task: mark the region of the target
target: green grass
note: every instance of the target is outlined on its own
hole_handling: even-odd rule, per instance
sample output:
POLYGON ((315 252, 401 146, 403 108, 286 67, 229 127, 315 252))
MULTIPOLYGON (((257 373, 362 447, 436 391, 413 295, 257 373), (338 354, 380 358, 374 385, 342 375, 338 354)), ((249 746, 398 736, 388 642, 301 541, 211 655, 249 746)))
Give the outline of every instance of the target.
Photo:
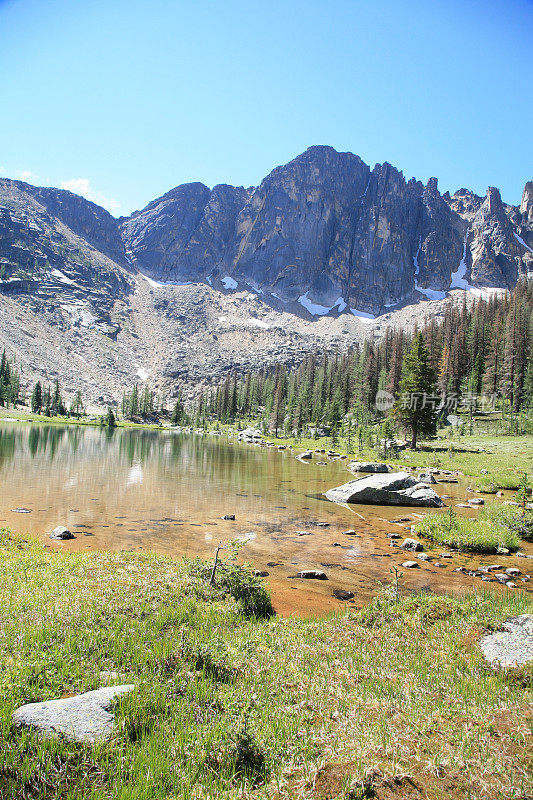
POLYGON ((526 509, 494 503, 488 505, 481 509, 479 519, 486 520, 495 525, 501 526, 513 532, 526 541, 533 541, 533 511, 526 509))
POLYGON ((457 550, 484 553, 497 553, 499 548, 506 548, 511 551, 519 550, 520 539, 517 533, 503 525, 488 519, 472 519, 464 517, 460 517, 453 513, 435 513, 426 516, 415 525, 416 534, 457 550))
POLYGON ((525 592, 473 594, 461 600, 431 595, 392 597, 384 593, 364 610, 316 620, 259 619, 249 615, 265 606, 262 586, 244 573, 233 576, 222 571, 220 584, 210 588, 203 564, 132 553, 59 553, 4 532, 0 537, 0 785, 1 800, 198 800, 234 798, 344 798, 357 797, 365 786, 375 786, 379 798, 380 776, 408 775, 425 790, 424 798, 520 798, 533 791, 526 708, 533 698, 529 676, 506 671, 496 672, 483 661, 476 643, 483 630, 497 627, 505 618, 533 610, 525 592), (117 683, 134 682, 136 690, 116 703, 116 731, 111 741, 93 748, 54 739, 40 740, 33 732, 13 729, 10 716, 17 706, 96 688, 105 683, 101 670, 118 672, 117 683), (243 602, 242 587, 249 586, 252 606, 243 602))

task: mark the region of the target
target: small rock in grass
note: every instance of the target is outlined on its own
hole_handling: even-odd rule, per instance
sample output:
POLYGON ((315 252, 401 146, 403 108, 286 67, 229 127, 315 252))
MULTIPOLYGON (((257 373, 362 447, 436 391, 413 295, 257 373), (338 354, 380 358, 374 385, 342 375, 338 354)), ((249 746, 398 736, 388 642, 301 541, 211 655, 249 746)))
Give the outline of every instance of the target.
POLYGON ((18 508, 11 509, 12 513, 21 513, 25 514, 27 513, 31 513, 31 511, 32 510, 21 507, 16 507, 18 508))
POLYGON ((257 577, 265 577, 269 576, 269 572, 265 570, 260 570, 256 569, 255 571, 254 569, 254 575, 257 577))
POLYGON ((452 557, 453 556, 449 553, 441 553, 440 556, 440 558, 447 559, 451 559, 452 557))
POLYGON ((488 565, 482 568, 479 568, 487 572, 489 572, 496 571, 504 568, 501 564, 491 564, 493 565, 488 565))
POLYGON ((359 534, 354 530, 347 530, 342 532, 342 535, 353 536, 358 536, 359 534))
POLYGON ((297 577, 305 579, 323 580, 327 580, 327 576, 323 571, 317 570, 302 570, 297 573, 297 577))
POLYGON ((454 505, 456 506, 454 507, 461 508, 468 508, 470 507, 468 503, 458 503, 454 505))
POLYGON ((406 561, 401 564, 402 567, 410 569, 419 567, 419 564, 415 561, 408 560, 410 561, 406 561))
POLYGON ((299 536, 311 536, 312 534, 311 532, 305 531, 296 531, 296 535, 299 536))
POLYGON ((69 540, 77 538, 64 526, 57 526, 51 533, 49 538, 56 540, 69 540))
POLYGON ((484 500, 481 498, 476 498, 478 497, 474 498, 470 498, 467 502, 471 505, 484 505, 484 500))
POLYGON ((397 539, 401 538, 400 534, 398 533, 387 533, 387 537, 390 539, 397 539))
POLYGON ((439 562, 434 562, 434 566, 440 568, 445 568, 446 566, 446 565, 439 562))
POLYGON ((430 558, 428 554, 424 553, 419 553, 417 556, 418 559, 422 561, 428 561, 430 558))
POLYGON ((510 551, 506 548, 501 546, 497 548, 496 553, 502 555, 508 555, 510 551))
POLYGON ((15 726, 32 728, 42 735, 48 737, 62 735, 68 739, 88 744, 92 744, 109 738, 112 734, 114 718, 109 709, 117 695, 133 691, 134 685, 121 685, 119 686, 109 686, 72 697, 27 704, 17 709, 12 716, 15 726))
POLYGON ((517 586, 517 584, 511 581, 507 581, 505 585, 509 588, 516 588, 517 586))
POLYGON ((502 630, 496 631, 484 637, 480 642, 485 659, 496 666, 506 667, 522 665, 533 659, 533 614, 524 614, 506 620, 502 626, 502 630))
POLYGON ((236 519, 235 514, 226 514, 221 517, 222 520, 233 521, 236 519))

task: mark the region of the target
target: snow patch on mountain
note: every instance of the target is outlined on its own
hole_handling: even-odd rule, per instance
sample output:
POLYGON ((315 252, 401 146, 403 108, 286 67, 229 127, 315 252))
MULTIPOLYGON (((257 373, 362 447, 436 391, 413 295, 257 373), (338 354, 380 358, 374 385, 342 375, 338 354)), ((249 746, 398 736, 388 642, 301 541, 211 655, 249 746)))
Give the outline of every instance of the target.
POLYGON ((154 280, 142 273, 138 273, 150 284, 153 288, 159 288, 169 286, 186 286, 193 285, 192 281, 181 282, 169 281, 165 281, 163 282, 154 280))
POLYGON ((314 316, 324 316, 331 312, 334 308, 338 308, 339 313, 341 313, 346 309, 347 305, 343 298, 339 297, 331 307, 327 307, 313 302, 308 296, 308 291, 306 293, 298 297, 298 302, 314 316))
POLYGON ((533 253, 533 249, 526 244, 522 237, 521 237, 515 232, 514 231, 514 236, 520 244, 526 248, 529 252, 533 253))
POLYGON ((237 281, 230 276, 226 276, 221 279, 221 282, 226 289, 229 290, 233 290, 237 289, 238 285, 237 281))

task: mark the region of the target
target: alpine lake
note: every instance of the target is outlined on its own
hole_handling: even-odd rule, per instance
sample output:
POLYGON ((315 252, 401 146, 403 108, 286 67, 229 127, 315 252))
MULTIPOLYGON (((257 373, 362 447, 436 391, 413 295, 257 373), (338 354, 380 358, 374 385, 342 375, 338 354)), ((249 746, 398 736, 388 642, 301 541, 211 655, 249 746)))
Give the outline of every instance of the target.
MULTIPOLYGON (((410 535, 410 525, 434 509, 355 505, 343 506, 327 501, 323 492, 356 477, 347 470, 347 461, 317 453, 307 462, 296 458, 297 451, 248 445, 230 437, 177 432, 171 429, 111 429, 77 425, 62 425, 7 421, 0 423, 0 526, 38 538, 46 547, 61 550, 152 551, 174 557, 186 556, 212 559, 218 544, 236 540, 244 543, 237 558, 268 574, 265 579, 277 613, 287 616, 311 616, 364 605, 382 588, 395 580, 395 568, 399 569, 401 583, 407 590, 461 593, 473 588, 509 591, 496 583, 482 583, 479 577, 455 571, 459 566, 471 570, 496 562, 497 556, 445 552, 442 546, 423 542, 430 559, 409 570, 400 565, 414 556, 391 544, 390 533, 400 534, 397 544, 410 535), (57 525, 65 525, 76 537, 68 541, 52 541, 49 534, 57 525), (300 570, 321 570, 328 580, 312 580, 295 577, 300 570), (341 589, 354 595, 346 602, 335 596, 341 589), (221 519, 226 515, 236 515, 234 520, 221 519)), ((446 505, 466 502, 468 481, 461 477, 455 484, 438 475, 437 493, 448 495, 446 505)), ((532 562, 515 556, 505 556, 505 566, 518 566, 524 573, 532 562)), ((474 517, 479 512, 474 508, 457 511, 474 517)), ((524 542, 523 552, 533 554, 533 545, 524 542)), ((519 587, 529 592, 533 582, 519 587)), ((223 549, 219 557, 226 558, 229 549, 223 549)))

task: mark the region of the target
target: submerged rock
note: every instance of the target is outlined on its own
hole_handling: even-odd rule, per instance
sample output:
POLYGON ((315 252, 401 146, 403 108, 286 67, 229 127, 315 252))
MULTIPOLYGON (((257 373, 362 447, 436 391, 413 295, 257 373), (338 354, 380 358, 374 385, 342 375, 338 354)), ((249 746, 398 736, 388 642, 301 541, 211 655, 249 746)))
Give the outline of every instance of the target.
POLYGON ((434 490, 420 483, 417 479, 406 472, 398 472, 385 475, 377 474, 354 480, 329 490, 324 495, 331 501, 341 503, 357 503, 383 505, 416 506, 440 508, 444 506, 443 502, 434 490))
POLYGON ((332 595, 337 599, 344 601, 350 600, 355 596, 353 592, 341 589, 334 589, 332 595))
POLYGON ((317 570, 302 570, 297 573, 297 577, 305 579, 327 580, 327 576, 323 571, 317 570))
POLYGON ((424 549, 422 544, 420 541, 410 538, 406 538, 401 545, 400 544, 401 549, 410 551, 415 552, 420 552, 424 549))
POLYGON ((61 735, 68 739, 90 744, 109 738, 112 732, 114 717, 108 710, 116 697, 133 690, 134 685, 129 684, 102 688, 72 697, 24 705, 15 711, 13 715, 14 724, 21 727, 31 727, 44 736, 56 736, 61 735))
POLYGON ((49 538, 56 540, 70 540, 76 538, 69 529, 64 526, 57 526, 51 533, 49 538))

